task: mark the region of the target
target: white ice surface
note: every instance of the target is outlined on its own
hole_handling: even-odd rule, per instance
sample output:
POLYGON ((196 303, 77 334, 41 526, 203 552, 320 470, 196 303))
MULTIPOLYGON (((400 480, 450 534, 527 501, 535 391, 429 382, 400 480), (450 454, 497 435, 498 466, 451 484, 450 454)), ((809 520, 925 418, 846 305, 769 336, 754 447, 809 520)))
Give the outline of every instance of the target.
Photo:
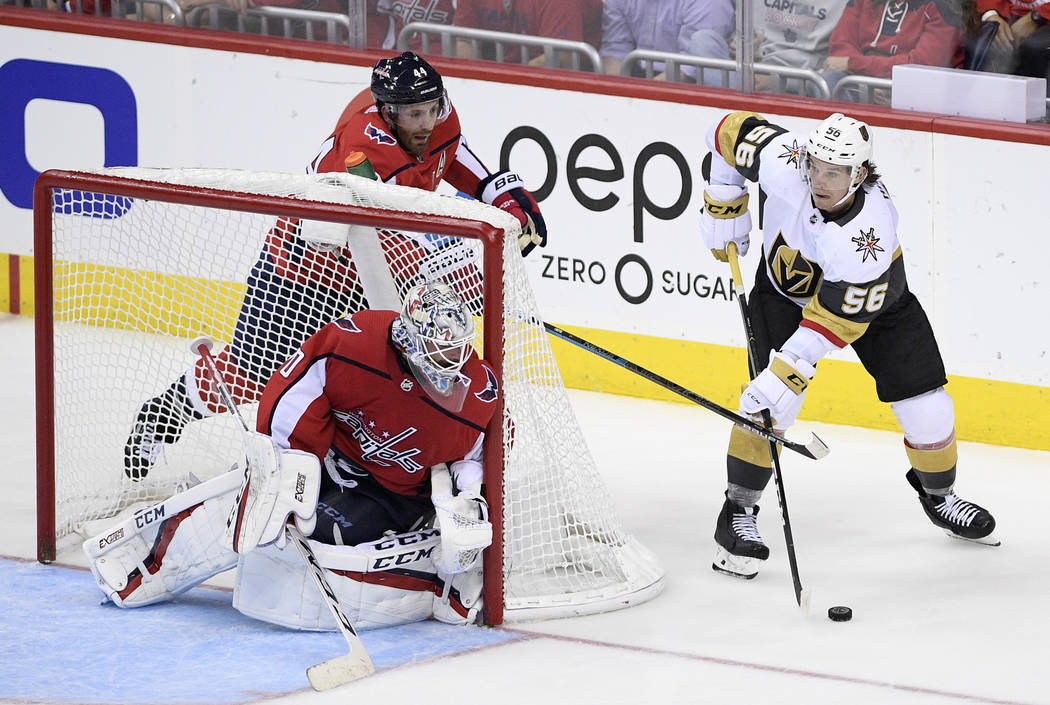
MULTIPOLYGON (((802 583, 814 592, 811 613, 804 616, 795 604, 773 486, 764 498, 759 526, 773 553, 755 580, 742 582, 711 571, 713 523, 723 500, 726 422, 698 407, 573 391, 577 413, 626 526, 659 555, 668 571, 667 590, 650 603, 610 614, 513 626, 529 638, 452 657, 382 671, 370 678, 324 694, 305 690, 269 702, 288 704, 485 701, 503 703, 741 703, 881 705, 961 703, 1050 704, 1050 530, 1050 515, 1041 501, 1050 493, 1050 453, 960 442, 959 494, 994 511, 1002 546, 991 548, 949 539, 929 523, 903 477, 907 464, 899 434, 803 422, 791 434, 802 440, 814 429, 833 450, 819 463, 785 452, 782 463, 802 583), (831 605, 849 605, 855 611, 852 623, 832 623, 825 615, 831 605)), ((6 371, 0 402, 0 518, 0 555, 29 558, 35 555, 32 319, 0 315, 0 368, 6 371)), ((67 553, 59 561, 83 565, 78 553, 67 553)), ((85 635, 69 634, 69 648, 77 648, 85 635)))

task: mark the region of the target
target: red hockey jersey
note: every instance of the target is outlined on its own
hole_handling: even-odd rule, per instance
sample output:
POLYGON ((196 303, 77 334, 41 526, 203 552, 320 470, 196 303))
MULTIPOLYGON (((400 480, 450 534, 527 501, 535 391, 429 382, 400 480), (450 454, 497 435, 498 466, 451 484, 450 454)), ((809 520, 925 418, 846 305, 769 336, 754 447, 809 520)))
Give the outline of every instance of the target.
MULTIPOLYGON (((462 140, 458 116, 453 106, 447 119, 435 126, 430 139, 428 152, 421 158, 407 152, 399 145, 376 109, 369 89, 365 89, 352 99, 341 115, 333 132, 324 142, 307 169, 308 173, 345 172, 345 157, 355 151, 364 152, 378 176, 385 182, 435 191, 442 180, 474 198, 480 181, 490 174, 487 169, 462 140)), ((306 284, 321 281, 337 288, 354 285, 356 277, 352 260, 339 254, 303 246, 298 237, 297 222, 279 218, 278 225, 268 233, 266 245, 278 273, 283 277, 306 284)))
POLYGON ((305 341, 299 351, 271 378, 263 393, 258 412, 257 429, 271 436, 279 447, 303 450, 323 459, 330 447, 371 473, 380 484, 398 494, 411 495, 428 494, 429 467, 461 459, 473 448, 495 411, 499 393, 496 377, 489 365, 474 354, 462 371, 471 381, 462 409, 454 414, 433 401, 414 378, 391 341, 390 328, 398 313, 391 311, 365 310, 329 324, 305 341))
POLYGON ((443 179, 459 190, 473 197, 481 180, 490 174, 488 170, 463 142, 458 115, 453 105, 447 119, 435 126, 431 135, 427 151, 421 158, 408 152, 400 146, 374 105, 370 92, 367 88, 352 100, 342 114, 333 133, 323 144, 307 170, 312 173, 345 171, 345 156, 357 150, 366 154, 380 179, 386 182, 434 191, 443 179))
POLYGON ((829 56, 849 57, 848 73, 887 78, 891 77, 892 67, 899 64, 918 64, 930 66, 962 66, 963 52, 960 29, 952 24, 955 20, 944 16, 936 0, 850 0, 829 40, 829 56))

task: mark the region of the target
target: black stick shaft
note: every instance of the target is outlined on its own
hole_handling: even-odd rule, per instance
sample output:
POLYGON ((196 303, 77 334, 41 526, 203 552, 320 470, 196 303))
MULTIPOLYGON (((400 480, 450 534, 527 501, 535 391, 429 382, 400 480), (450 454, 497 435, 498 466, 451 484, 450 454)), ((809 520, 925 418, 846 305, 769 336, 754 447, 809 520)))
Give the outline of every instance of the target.
POLYGON ((773 443, 778 444, 812 459, 818 459, 816 455, 804 444, 791 441, 774 433, 771 429, 758 424, 746 417, 736 413, 678 384, 597 345, 549 323, 543 323, 545 329, 550 333, 659 385, 741 426, 773 443))
MULTIPOLYGON (((773 442, 769 441, 768 446, 781 513, 787 554, 797 603, 802 607, 802 585, 799 573, 783 479, 777 448, 773 442)), ((755 348, 755 340, 748 312, 746 296, 743 285, 735 243, 730 243, 727 248, 735 292, 739 307, 747 343, 749 375, 752 380, 759 372, 755 348)), ((772 431, 772 419, 768 410, 763 410, 762 417, 766 428, 772 431)))

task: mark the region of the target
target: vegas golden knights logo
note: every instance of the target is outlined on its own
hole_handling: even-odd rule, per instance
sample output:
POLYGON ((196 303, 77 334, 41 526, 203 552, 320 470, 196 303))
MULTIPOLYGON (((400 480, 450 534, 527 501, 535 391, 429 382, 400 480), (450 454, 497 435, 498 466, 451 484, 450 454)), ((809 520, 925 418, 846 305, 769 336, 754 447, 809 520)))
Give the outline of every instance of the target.
POLYGON ((778 233, 774 241, 768 250, 767 263, 770 271, 778 288, 793 298, 806 299, 811 298, 816 292, 822 277, 822 269, 815 263, 802 256, 798 251, 787 246, 782 234, 778 233))

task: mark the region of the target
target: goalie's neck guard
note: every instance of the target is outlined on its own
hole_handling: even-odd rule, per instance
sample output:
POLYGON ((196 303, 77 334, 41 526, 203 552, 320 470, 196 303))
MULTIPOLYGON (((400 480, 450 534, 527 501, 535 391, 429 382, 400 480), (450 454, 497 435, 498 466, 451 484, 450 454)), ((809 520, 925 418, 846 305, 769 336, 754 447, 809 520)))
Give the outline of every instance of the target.
POLYGON ((419 347, 419 338, 410 332, 401 317, 396 317, 391 326, 391 339, 394 345, 402 354, 413 376, 430 398, 446 409, 455 413, 461 411, 471 380, 458 369, 450 370, 441 368, 431 362, 429 357, 419 347))

